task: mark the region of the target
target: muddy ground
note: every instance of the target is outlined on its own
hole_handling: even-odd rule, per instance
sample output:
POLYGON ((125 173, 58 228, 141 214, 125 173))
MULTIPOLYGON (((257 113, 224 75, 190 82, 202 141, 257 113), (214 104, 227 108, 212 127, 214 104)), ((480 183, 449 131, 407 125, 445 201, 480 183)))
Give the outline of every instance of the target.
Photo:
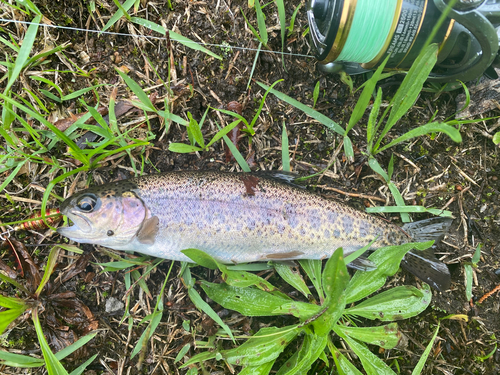
MULTIPOLYGON (((382 153, 378 160, 385 168, 393 152, 395 159, 394 180, 407 203, 450 209, 457 220, 439 249, 440 257, 450 266, 453 282, 449 291, 435 292, 431 307, 418 317, 400 322, 400 328, 409 339, 407 348, 376 353, 401 374, 410 374, 432 336, 439 319, 451 314, 464 314, 469 320, 442 320, 437 341, 425 367, 424 374, 494 374, 500 372, 500 350, 495 350, 500 334, 500 300, 497 292, 478 306, 477 299, 500 283, 499 269, 500 237, 500 180, 499 149, 491 141, 496 120, 461 126, 463 142, 457 145, 444 135, 422 137, 382 153), (473 299, 468 301, 465 295, 464 264, 470 261, 478 242, 483 244, 482 255, 474 274, 473 299)), ((117 101, 133 96, 113 68, 123 69, 153 97, 162 98, 168 93, 153 70, 165 81, 170 74, 173 94, 169 96, 171 111, 186 119, 188 111, 199 121, 207 107, 226 108, 230 101, 239 101, 245 119, 253 118, 264 92, 254 82, 247 88, 256 52, 258 44, 246 25, 240 9, 256 25, 255 12, 242 1, 174 1, 170 11, 167 2, 141 2, 137 16, 162 24, 195 41, 224 46, 206 47, 224 58, 219 60, 176 43, 125 36, 103 35, 60 29, 40 29, 34 49, 38 52, 49 46, 70 42, 63 55, 53 56, 35 70, 80 68, 90 73, 88 77, 70 73, 48 74, 66 94, 93 84, 107 83, 97 89, 102 105, 107 105, 113 88, 118 87, 117 101)), ((136 325, 153 309, 156 300, 134 288, 130 309, 135 324, 130 333, 127 322, 120 324, 124 307, 112 312, 105 311, 106 301, 112 297, 121 302, 126 292, 123 272, 105 272, 95 263, 110 261, 109 256, 89 245, 81 245, 90 258, 81 273, 59 287, 56 293, 72 292, 89 308, 99 322, 99 334, 69 367, 77 365, 94 353, 100 354, 87 373, 133 374, 138 373, 185 374, 187 369, 180 370, 174 360, 184 344, 207 340, 214 332, 214 322, 193 307, 177 274, 180 266, 175 264, 167 287, 164 316, 143 358, 142 370, 137 369, 139 355, 130 361, 130 352, 145 327, 136 325), (188 320, 196 335, 186 332, 181 324, 188 320)), ((362 209, 370 205, 395 204, 387 188, 365 163, 366 131, 363 120, 353 129, 352 140, 357 152, 355 163, 347 163, 340 146, 342 139, 296 109, 269 95, 255 128, 251 146, 246 135, 238 143, 241 152, 255 170, 278 169, 281 165, 281 135, 283 121, 288 129, 293 170, 301 175, 312 174, 335 161, 329 172, 308 181, 310 189, 362 209)), ((320 94, 315 108, 345 127, 358 97, 337 76, 319 74, 314 58, 284 55, 285 69, 280 54, 260 53, 251 80, 270 84, 282 78, 276 89, 312 107, 314 86, 320 81, 320 94)), ((188 142, 185 128, 174 123, 170 125, 152 117, 148 126, 155 137, 147 148, 133 152, 139 166, 144 159, 144 172, 196 169, 241 170, 235 161, 227 161, 223 145, 219 141, 207 152, 180 154, 167 151, 171 142, 188 142)), ((97 2, 96 12, 89 14, 87 2, 66 1, 53 3, 35 2, 45 16, 55 24, 88 29, 100 29, 117 8, 111 3, 97 2)), ((393 138, 430 119, 437 109, 437 120, 445 120, 456 113, 456 93, 423 93, 415 105, 390 134, 393 138)), ((57 185, 54 192, 61 196, 90 184, 132 176, 129 156, 103 162, 95 170, 84 172, 57 185)), ((6 189, 11 196, 41 201, 44 187, 61 172, 39 167, 22 171, 6 189)), ((42 246, 65 241, 51 231, 20 232, 18 239, 26 244, 35 261, 44 265, 50 246, 42 246)), ((14 352, 40 354, 32 322, 28 320, 11 331, 6 345, 14 352)), ((286 43, 286 52, 312 56, 309 40, 302 35, 307 26, 303 3, 286 43)), ((286 319, 243 318, 214 305, 231 326, 244 331, 257 330, 260 324, 288 324, 286 319)), ((50 111, 49 121, 54 122, 85 111, 77 100, 56 103, 39 94, 50 111)), ((269 34, 269 48, 274 51, 282 49, 276 6, 270 3, 265 9, 269 34)), ((2 206, 10 208, 0 216, 3 222, 23 219, 40 205, 18 201, 16 208, 1 197, 2 206)), ((159 292, 171 262, 165 261, 146 280, 153 297, 159 292)), ((232 121, 230 117, 211 111, 202 130, 206 141, 217 131, 215 123, 232 121)), ((150 31, 121 20, 110 31, 150 36, 150 31)), ((412 275, 402 272, 390 280, 390 285, 420 284, 412 275)), ((2 32, 20 40, 25 26, 4 23, 2 32)), ((208 374, 231 373, 222 362, 208 361, 205 366, 208 374)), ((22 96, 27 84, 35 91, 47 87, 34 80, 14 85, 13 90, 22 96)), ((48 155, 65 161, 70 169, 75 168, 64 148, 48 155)), ((218 276, 200 267, 193 270, 197 277, 215 281, 218 276)), ((62 273, 77 257, 69 255, 61 257, 57 273, 62 273)), ((3 4, 4 18, 22 19, 22 15, 3 4)), ((311 374, 331 373, 321 362, 311 369, 311 374)), ((119 119, 122 125, 143 115, 132 112, 119 119)), ((89 105, 96 105, 96 96, 90 93, 83 96, 89 105)), ((288 23, 298 2, 286 7, 288 23)), ((384 85, 386 100, 397 86, 384 85)), ((3 367, 1 373, 20 373, 24 371, 3 367)), ((482 116, 499 116, 500 110, 486 111, 482 116)), ((365 78, 354 76, 354 86, 359 87, 365 78)), ((147 136, 145 124, 137 133, 138 138, 147 136)), ((191 348, 185 358, 204 350, 191 348)), ((8 252, 2 251, 2 259, 10 259, 8 252)), ((385 217, 399 223, 399 216, 385 217)))

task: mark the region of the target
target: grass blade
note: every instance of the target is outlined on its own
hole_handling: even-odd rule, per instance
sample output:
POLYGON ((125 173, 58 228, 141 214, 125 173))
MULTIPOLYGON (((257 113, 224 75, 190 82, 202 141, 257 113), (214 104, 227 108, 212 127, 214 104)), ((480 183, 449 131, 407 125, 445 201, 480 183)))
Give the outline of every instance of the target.
POLYGON ((33 20, 27 30, 24 38, 11 74, 9 78, 8 82, 4 90, 4 94, 8 93, 11 87, 18 77, 29 58, 30 52, 32 51, 34 42, 37 34, 38 29, 38 25, 41 20, 41 15, 37 15, 33 20))
POLYGON ((258 85, 267 90, 271 93, 278 97, 279 99, 284 101, 302 111, 322 124, 331 130, 343 136, 345 135, 345 131, 342 127, 332 120, 326 116, 318 112, 298 101, 260 82, 257 82, 258 85))

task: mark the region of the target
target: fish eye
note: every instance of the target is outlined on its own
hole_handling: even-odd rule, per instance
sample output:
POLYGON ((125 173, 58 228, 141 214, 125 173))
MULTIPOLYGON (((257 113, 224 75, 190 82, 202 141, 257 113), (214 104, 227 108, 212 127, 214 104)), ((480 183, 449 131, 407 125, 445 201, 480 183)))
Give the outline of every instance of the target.
POLYGON ((83 196, 77 203, 76 205, 81 211, 86 212, 92 212, 94 209, 97 203, 97 201, 96 197, 86 195, 88 196, 83 196))

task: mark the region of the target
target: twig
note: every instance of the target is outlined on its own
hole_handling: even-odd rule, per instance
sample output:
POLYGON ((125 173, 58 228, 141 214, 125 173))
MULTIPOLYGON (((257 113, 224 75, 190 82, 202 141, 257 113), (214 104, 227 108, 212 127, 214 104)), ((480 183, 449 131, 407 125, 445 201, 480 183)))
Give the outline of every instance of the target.
POLYGON ((477 302, 477 304, 481 304, 485 300, 498 291, 500 291, 500 284, 499 284, 491 291, 483 295, 477 302))
POLYGON ((456 164, 452 163, 457 169, 460 174, 466 179, 472 183, 477 186, 479 186, 479 184, 478 184, 464 172, 459 168, 456 164))
POLYGON ((329 187, 325 185, 317 185, 317 187, 326 190, 332 191, 348 196, 359 198, 370 199, 379 201, 384 203, 387 201, 384 199, 379 197, 357 193, 350 193, 342 191, 342 190, 331 187, 329 187))
POLYGON ((462 225, 464 229, 464 241, 465 245, 468 245, 468 229, 467 225, 466 216, 463 209, 463 190, 459 195, 458 203, 459 205, 461 220, 462 225))

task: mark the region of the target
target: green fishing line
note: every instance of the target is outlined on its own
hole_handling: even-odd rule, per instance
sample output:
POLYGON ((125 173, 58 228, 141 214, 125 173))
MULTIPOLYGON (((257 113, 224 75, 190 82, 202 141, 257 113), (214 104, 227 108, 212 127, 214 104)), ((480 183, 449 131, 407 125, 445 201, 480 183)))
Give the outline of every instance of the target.
POLYGON ((396 12, 398 0, 357 0, 357 4, 355 10, 351 27, 345 45, 336 61, 347 61, 361 63, 365 63, 369 62, 376 57, 383 47, 388 37, 396 12))

